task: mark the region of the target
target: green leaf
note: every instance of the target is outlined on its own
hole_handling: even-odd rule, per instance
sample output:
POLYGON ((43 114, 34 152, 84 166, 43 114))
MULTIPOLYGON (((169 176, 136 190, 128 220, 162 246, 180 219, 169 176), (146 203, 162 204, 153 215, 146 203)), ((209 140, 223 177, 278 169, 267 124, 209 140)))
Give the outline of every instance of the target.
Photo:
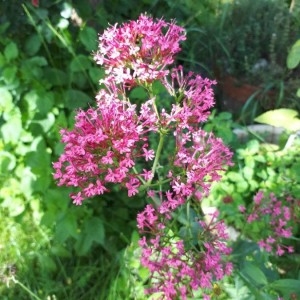
POLYGON ((65 104, 67 108, 73 109, 86 106, 88 102, 91 102, 91 100, 89 96, 81 91, 73 89, 66 91, 65 102, 65 104))
POLYGON ((4 79, 7 85, 8 84, 12 84, 16 76, 17 71, 17 67, 15 66, 12 66, 8 67, 4 69, 2 74, 4 79))
POLYGON ((81 30, 79 35, 79 39, 88 51, 95 51, 97 48, 97 32, 93 28, 85 26, 82 30, 81 30))
POLYGON ((38 115, 33 119, 30 125, 30 128, 33 132, 38 134, 40 130, 38 130, 40 129, 32 126, 36 125, 39 125, 42 129, 43 132, 46 133, 51 129, 55 122, 55 117, 53 113, 49 112, 46 117, 47 118, 40 119, 38 115))
POLYGON ((22 125, 21 118, 19 115, 13 115, 8 121, 1 126, 0 133, 0 137, 1 135, 5 143, 9 144, 7 143, 17 144, 19 140, 21 133, 22 129, 22 125))
POLYGON ((290 170, 291 171, 291 175, 295 178, 296 182, 300 182, 300 162, 297 162, 293 164, 290 170))
POLYGON ((283 293, 285 299, 289 299, 291 295, 291 294, 295 293, 298 296, 300 296, 300 280, 292 279, 280 279, 275 281, 270 284, 270 287, 279 292, 283 293))
POLYGON ((13 102, 13 98, 10 92, 5 88, 0 88, 0 100, 1 98, 0 105, 0 113, 4 112, 8 112, 11 111, 14 106, 13 102))
POLYGON ((6 63, 6 59, 2 53, 0 51, 0 67, 3 67, 6 63))
POLYGON ((249 280, 255 285, 258 287, 264 286, 268 284, 268 281, 265 275, 261 270, 261 269, 251 262, 247 261, 246 260, 243 264, 241 271, 241 274, 249 280))
POLYGON ((2 204, 1 202, 1 206, 7 209, 10 217, 14 217, 18 216, 24 212, 25 210, 25 206, 24 201, 22 198, 18 197, 10 197, 6 199, 5 200, 2 204))
POLYGON ((55 261, 50 256, 46 254, 42 254, 38 253, 37 255, 39 263, 39 265, 41 268, 41 270, 43 273, 48 272, 52 272, 56 271, 57 267, 55 261))
POLYGON ((229 171, 226 175, 226 176, 230 181, 235 182, 243 182, 244 180, 243 176, 239 173, 231 171, 229 171))
POLYGON ((96 217, 92 217, 94 218, 89 219, 86 224, 86 234, 89 235, 92 240, 95 241, 100 244, 103 244, 105 239, 105 232, 103 223, 102 219, 96 217))
POLYGON ((5 47, 4 52, 4 54, 8 62, 9 61, 10 61, 18 57, 18 48, 16 43, 12 42, 11 42, 5 47))
POLYGON ((83 55, 79 55, 75 57, 74 57, 72 61, 71 60, 70 68, 72 72, 80 72, 84 70, 89 69, 91 66, 91 60, 87 57, 83 55))
POLYGON ((296 118, 298 114, 298 112, 297 111, 292 109, 281 108, 279 109, 271 110, 266 112, 255 118, 255 121, 261 123, 271 125, 277 127, 282 127, 288 130, 296 131, 300 129, 300 119, 296 118))
POLYGON ((85 224, 84 228, 80 235, 78 239, 75 247, 78 254, 79 255, 86 255, 87 253, 91 248, 93 244, 93 242, 96 242, 102 245, 104 245, 105 235, 104 226, 101 218, 93 217, 92 218, 88 220, 85 224))
POLYGON ((66 85, 67 81, 67 74, 61 70, 54 68, 48 68, 50 69, 45 69, 44 74, 46 80, 54 86, 61 86, 66 85))
POLYGON ((253 168, 251 168, 247 166, 246 165, 243 169, 243 174, 245 178, 245 179, 249 180, 253 178, 254 171, 253 168))
POLYGON ((31 185, 32 189, 35 191, 45 192, 51 181, 50 154, 47 149, 45 141, 40 136, 32 142, 31 151, 26 154, 24 158, 24 162, 26 166, 30 167, 31 172, 36 176, 35 181, 31 185))
POLYGON ((297 67, 297 66, 300 62, 300 38, 292 47, 289 53, 288 52, 287 61, 287 66, 289 69, 293 69, 293 68, 297 67))
POLYGON ((149 97, 147 92, 146 91, 143 87, 139 86, 140 87, 135 87, 130 93, 130 98, 133 99, 145 100, 146 99, 149 97))
POLYGON ((54 104, 54 97, 55 97, 53 92, 51 92, 43 90, 44 91, 38 92, 38 100, 36 104, 37 109, 40 114, 43 115, 47 115, 48 112, 51 111, 52 108, 54 104))
POLYGON ((56 228, 55 237, 58 241, 59 242, 63 243, 65 241, 70 237, 78 238, 77 228, 77 224, 76 219, 74 215, 70 213, 66 213, 61 220, 58 221, 57 224, 56 228))
POLYGON ((45 57, 41 56, 37 56, 30 58, 26 60, 26 62, 29 66, 30 68, 30 65, 39 66, 41 67, 44 66, 48 65, 48 63, 45 57))
POLYGON ((3 174, 9 171, 13 170, 16 165, 16 160, 15 156, 10 153, 5 151, 1 151, 0 154, 0 170, 1 174, 3 174))
POLYGON ((99 84, 99 80, 103 78, 104 78, 105 73, 104 69, 99 67, 95 68, 96 67, 92 67, 88 69, 89 76, 90 76, 93 82, 93 83, 98 84, 99 84))
POLYGON ((40 37, 36 34, 32 34, 26 41, 25 44, 25 50, 28 55, 31 56, 35 55, 39 50, 41 46, 41 41, 40 37))
POLYGON ((300 97, 300 88, 299 88, 296 93, 297 97, 300 97))

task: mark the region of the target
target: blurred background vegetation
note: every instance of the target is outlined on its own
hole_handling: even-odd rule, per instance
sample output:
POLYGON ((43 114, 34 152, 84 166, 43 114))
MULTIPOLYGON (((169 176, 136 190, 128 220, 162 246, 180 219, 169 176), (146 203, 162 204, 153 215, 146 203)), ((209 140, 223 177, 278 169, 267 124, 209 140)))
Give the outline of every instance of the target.
POLYGON ((97 35, 110 25, 137 18, 143 12, 158 18, 174 19, 187 29, 187 38, 177 62, 194 71, 219 81, 216 90, 216 111, 211 120, 211 128, 227 141, 231 140, 233 124, 251 122, 257 114, 271 108, 287 107, 299 110, 299 97, 295 94, 299 85, 299 69, 288 70, 286 66, 287 52, 300 36, 300 1, 268 0, 242 0, 238 1, 212 0, 142 0, 38 1, 0 0, 0 291, 1 299, 77 299, 142 299, 142 284, 147 278, 147 272, 139 267, 135 216, 145 203, 143 197, 127 198, 123 192, 116 190, 107 195, 88 200, 80 207, 73 206, 68 195, 72 190, 56 186, 52 178, 52 162, 57 160, 64 147, 60 142, 59 129, 72 126, 74 114, 77 108, 93 105, 94 97, 99 89, 98 81, 103 77, 103 70, 93 62, 92 54, 97 48, 97 35), (255 86, 250 94, 239 100, 234 99, 232 92, 225 90, 229 79, 235 81, 235 88, 244 85, 255 86), (129 265, 140 271, 134 274, 123 267, 129 265), (230 113, 219 117, 218 113, 226 112, 230 113))

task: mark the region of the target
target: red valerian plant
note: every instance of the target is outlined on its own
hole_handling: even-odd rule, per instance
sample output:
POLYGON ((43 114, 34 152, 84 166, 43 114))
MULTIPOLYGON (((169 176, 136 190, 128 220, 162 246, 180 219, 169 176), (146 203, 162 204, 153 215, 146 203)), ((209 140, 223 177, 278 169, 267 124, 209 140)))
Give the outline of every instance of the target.
POLYGON ((281 256, 286 253, 290 253, 294 252, 294 247, 284 245, 283 241, 293 236, 293 224, 297 219, 297 215, 295 212, 295 208, 299 206, 299 202, 291 197, 285 197, 285 201, 280 200, 272 193, 266 195, 260 190, 254 197, 253 205, 251 209, 246 210, 245 206, 240 206, 239 210, 244 214, 246 223, 251 227, 251 224, 261 225, 263 229, 260 235, 261 239, 257 241, 258 245, 263 249, 268 252, 281 256))
POLYGON ((85 111, 81 110, 77 112, 74 130, 61 129, 62 141, 65 145, 65 151, 53 165, 55 170, 54 176, 59 185, 71 186, 78 190, 70 196, 75 204, 80 205, 87 198, 108 192, 112 183, 128 191, 128 197, 147 191, 146 196, 149 204, 137 215, 137 225, 141 235, 140 246, 142 250, 141 262, 151 273, 150 287, 146 289, 147 294, 160 293, 162 299, 185 299, 197 290, 202 289, 204 298, 209 299, 208 295, 214 282, 231 273, 232 265, 225 260, 232 250, 225 244, 228 238, 223 222, 219 221, 216 213, 205 223, 201 209, 201 198, 209 193, 211 184, 219 180, 224 167, 230 165, 232 154, 220 139, 201 129, 202 123, 206 121, 214 102, 213 86, 215 82, 190 72, 186 73, 182 66, 173 66, 176 54, 181 50, 179 43, 185 39, 185 30, 173 21, 169 23, 161 19, 155 20, 146 15, 141 15, 138 20, 109 27, 99 38, 99 49, 94 55, 95 62, 104 68, 106 76, 99 82, 104 85, 96 97, 95 106, 85 111), (193 210, 199 212, 191 221, 194 227, 193 232, 182 230, 178 232, 177 216, 181 209, 193 210), (137 86, 144 88, 149 98, 143 103, 138 105, 131 102, 128 96, 130 91, 137 86), (153 84, 159 81, 169 94, 168 98, 163 100, 154 93, 153 84), (163 152, 168 144, 168 153, 163 152))

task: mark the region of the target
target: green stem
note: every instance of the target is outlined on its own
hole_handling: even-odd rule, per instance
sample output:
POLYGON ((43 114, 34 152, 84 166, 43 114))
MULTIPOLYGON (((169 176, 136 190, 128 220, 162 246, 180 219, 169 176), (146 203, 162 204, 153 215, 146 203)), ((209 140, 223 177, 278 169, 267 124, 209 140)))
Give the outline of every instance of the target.
POLYGON ((164 141, 164 134, 162 133, 160 133, 160 137, 159 142, 157 149, 155 158, 153 163, 152 170, 153 177, 146 182, 146 185, 149 186, 152 182, 152 180, 158 164, 161 152, 163 147, 164 141))
POLYGON ((138 171, 137 171, 135 167, 132 168, 134 172, 137 176, 140 181, 141 181, 143 185, 146 184, 145 180, 140 176, 138 171))
POLYGON ((13 282, 16 284, 17 284, 23 289, 31 295, 34 299, 39 300, 43 300, 36 295, 24 285, 16 279, 13 276, 12 278, 13 282))

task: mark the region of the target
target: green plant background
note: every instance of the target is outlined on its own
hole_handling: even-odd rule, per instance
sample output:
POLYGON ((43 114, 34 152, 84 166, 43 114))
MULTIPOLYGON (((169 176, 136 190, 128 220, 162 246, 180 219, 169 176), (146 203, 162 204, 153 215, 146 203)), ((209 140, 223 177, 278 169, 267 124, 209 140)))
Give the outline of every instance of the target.
MULTIPOLYGON (((93 62, 92 54, 97 48, 97 37, 108 25, 137 18, 140 13, 147 12, 155 17, 177 20, 179 24, 187 27, 187 40, 177 61, 186 67, 211 76, 209 63, 202 54, 196 51, 204 28, 218 12, 223 1, 216 0, 192 1, 127 1, 123 0, 105 1, 40 1, 39 7, 35 7, 28 1, 0 1, 0 66, 0 289, 1 299, 77 299, 144 299, 143 286, 148 280, 148 272, 140 266, 135 219, 137 212, 143 208, 145 201, 142 196, 128 199, 125 193, 117 189, 106 195, 88 200, 80 207, 74 206, 69 199, 70 188, 57 187, 52 177, 52 164, 63 151, 59 133, 60 128, 72 127, 75 110, 93 105, 95 93, 101 88, 98 83, 103 76, 103 70, 93 62)), ((277 299, 277 292, 288 295, 292 289, 299 296, 299 257, 290 277, 280 279, 279 273, 260 268, 269 260, 257 252, 255 245, 244 242, 235 248, 238 258, 236 264, 240 273, 214 289, 213 297, 220 299, 277 299), (244 255, 252 256, 255 262, 243 262, 244 255)), ((269 166, 255 175, 257 165, 262 161, 253 159, 252 165, 249 161, 242 168, 242 175, 235 169, 224 178, 239 186, 235 191, 238 203, 257 187, 258 176, 264 176, 262 171, 271 173, 269 181, 273 181, 274 171, 287 165, 269 166), (237 184, 239 175, 246 177, 248 183, 237 184)), ((231 129, 239 125, 232 120, 232 115, 226 112, 218 112, 218 104, 205 129, 214 132, 235 148, 235 137, 231 129)), ((298 161, 294 162, 292 157, 288 169, 299 183, 298 161)), ((143 91, 135 90, 130 96, 143 100, 143 91)), ((248 160, 244 150, 240 150, 240 163, 248 160)), ((200 294, 194 299, 202 299, 200 294)))

